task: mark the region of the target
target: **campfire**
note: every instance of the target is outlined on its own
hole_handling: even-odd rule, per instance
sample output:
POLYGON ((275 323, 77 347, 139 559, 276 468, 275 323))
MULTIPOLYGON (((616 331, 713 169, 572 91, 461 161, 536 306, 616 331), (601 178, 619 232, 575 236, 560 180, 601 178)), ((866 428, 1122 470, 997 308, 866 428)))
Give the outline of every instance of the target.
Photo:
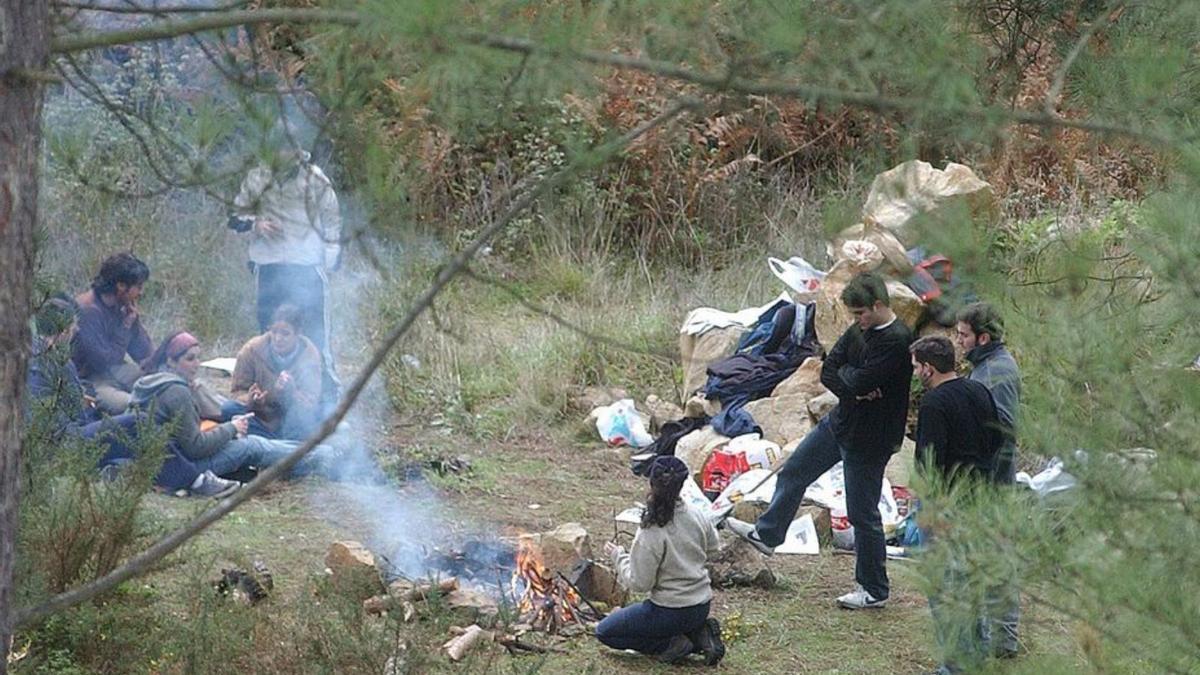
POLYGON ((512 597, 516 599, 516 609, 523 622, 528 624, 532 629, 557 634, 565 624, 573 623, 583 626, 589 621, 597 621, 604 616, 580 594, 575 584, 561 573, 553 572, 545 566, 541 548, 532 537, 522 537, 519 542, 516 555, 516 567, 512 576, 512 597))

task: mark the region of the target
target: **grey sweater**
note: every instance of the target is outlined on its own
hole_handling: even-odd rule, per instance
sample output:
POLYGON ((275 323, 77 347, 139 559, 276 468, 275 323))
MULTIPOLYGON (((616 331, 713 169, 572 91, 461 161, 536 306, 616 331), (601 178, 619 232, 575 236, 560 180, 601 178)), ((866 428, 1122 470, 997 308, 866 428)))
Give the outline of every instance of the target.
POLYGON ((709 518, 678 500, 676 505, 674 518, 664 527, 653 526, 638 529, 629 552, 620 547, 614 552, 612 561, 623 586, 636 593, 649 593, 649 600, 658 606, 674 608, 688 607, 708 602, 712 596, 709 574, 705 566, 709 556, 716 554, 720 548, 718 535, 709 518))
POLYGON ((215 454, 235 438, 236 431, 231 422, 223 423, 208 431, 201 431, 199 409, 186 380, 178 375, 167 372, 157 372, 138 379, 132 390, 130 409, 145 410, 153 413, 155 422, 161 424, 175 424, 171 437, 185 457, 192 460, 205 459, 215 454))

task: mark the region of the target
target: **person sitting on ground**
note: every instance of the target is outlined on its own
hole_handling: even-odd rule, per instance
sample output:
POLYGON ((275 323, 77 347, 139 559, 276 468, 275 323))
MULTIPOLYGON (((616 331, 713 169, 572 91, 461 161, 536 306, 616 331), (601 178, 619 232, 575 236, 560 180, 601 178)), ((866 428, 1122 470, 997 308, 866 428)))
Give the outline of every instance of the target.
MULTIPOLYGON (((151 413, 156 424, 173 424, 171 437, 180 452, 202 470, 209 470, 222 477, 247 468, 264 469, 282 460, 298 447, 297 443, 269 439, 249 434, 249 424, 254 412, 236 416, 207 430, 202 430, 199 411, 192 387, 200 366, 200 342, 189 333, 181 331, 169 335, 141 366, 149 373, 135 382, 130 405, 132 410, 143 410, 151 413)), ((334 467, 334 451, 327 446, 317 446, 293 469, 292 476, 298 476, 316 472, 330 473, 334 467)))
MULTIPOLYGON (((67 350, 77 329, 76 315, 77 305, 70 296, 60 293, 49 298, 35 313, 33 356, 29 363, 28 389, 33 409, 49 416, 52 439, 77 438, 98 442, 105 451, 98 461, 98 467, 103 473, 134 460, 136 455, 132 446, 136 445, 140 415, 129 413, 98 419, 67 350)), ((178 495, 222 497, 241 487, 239 482, 223 480, 210 472, 201 471, 176 453, 169 450, 155 479, 156 488, 178 495)))
MULTIPOLYGON (((1003 482, 995 469, 1006 434, 991 394, 985 384, 958 376, 955 370, 955 350, 949 339, 941 336, 928 336, 917 340, 910 347, 914 372, 926 390, 919 408, 916 430, 916 464, 919 470, 936 472, 946 483, 967 484, 967 491, 974 497, 982 484, 1003 482)), ((956 607, 972 596, 972 586, 988 585, 988 606, 1006 587, 1006 583, 971 575, 954 565, 947 569, 941 585, 929 599, 938 644, 944 654, 942 664, 936 672, 943 675, 975 671, 988 651, 990 636, 983 631, 992 618, 988 607, 979 607, 968 618, 956 607)), ((939 528, 934 526, 931 539, 936 543, 939 528)))
POLYGON ((270 438, 304 440, 317 425, 322 382, 320 353, 314 344, 301 333, 302 315, 296 306, 284 303, 274 311, 268 331, 249 340, 238 352, 232 385, 233 403, 224 407, 223 412, 235 414, 253 411, 255 415, 251 421, 251 433, 270 438))
POLYGON ((654 459, 649 469, 650 492, 642 520, 629 552, 611 542, 606 543, 605 550, 611 558, 621 584, 633 592, 649 592, 649 599, 617 610, 598 623, 595 634, 599 642, 616 649, 632 649, 670 663, 678 662, 695 652, 703 652, 707 665, 716 665, 725 654, 718 620, 709 616, 712 591, 706 561, 719 550, 718 534, 706 515, 690 507, 678 496, 689 474, 687 466, 677 457, 665 455, 654 459))
POLYGON ((89 290, 77 296, 79 329, 73 340, 73 360, 81 377, 95 391, 98 410, 111 415, 120 415, 128 406, 130 389, 142 372, 137 364, 126 360, 126 354, 136 360, 147 358, 153 347, 150 337, 140 321, 138 302, 150 273, 147 265, 130 252, 121 252, 105 258, 89 290))

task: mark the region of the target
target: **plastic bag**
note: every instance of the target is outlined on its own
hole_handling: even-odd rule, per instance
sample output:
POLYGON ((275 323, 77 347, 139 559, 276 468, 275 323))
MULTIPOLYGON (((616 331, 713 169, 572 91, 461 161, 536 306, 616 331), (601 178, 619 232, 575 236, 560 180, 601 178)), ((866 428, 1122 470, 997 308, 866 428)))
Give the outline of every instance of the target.
POLYGON ((607 443, 614 446, 627 445, 640 448, 648 446, 653 443, 653 439, 646 430, 644 424, 635 409, 634 402, 630 399, 622 399, 608 406, 598 408, 592 412, 596 419, 596 425, 601 438, 607 443))
POLYGON ((768 257, 767 262, 772 273, 791 289, 801 293, 813 291, 818 287, 826 275, 826 272, 819 270, 803 258, 794 256, 785 261, 772 257, 768 257))

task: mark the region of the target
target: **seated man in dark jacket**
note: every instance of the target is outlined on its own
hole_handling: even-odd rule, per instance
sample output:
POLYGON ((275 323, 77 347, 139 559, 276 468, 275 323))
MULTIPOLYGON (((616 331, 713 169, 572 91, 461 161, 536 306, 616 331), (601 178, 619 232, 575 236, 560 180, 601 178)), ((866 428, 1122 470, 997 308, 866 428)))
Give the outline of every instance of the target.
POLYGON ((122 414, 128 405, 131 386, 142 373, 137 364, 125 360, 128 353, 135 361, 147 358, 153 347, 150 338, 141 323, 137 303, 149 274, 149 268, 131 253, 121 252, 105 259, 89 290, 77 296, 79 327, 73 341, 73 359, 81 377, 91 385, 96 393, 97 405, 102 412, 113 415, 122 414))
MULTIPOLYGON (((136 440, 140 415, 125 414, 99 419, 69 354, 68 348, 77 329, 76 317, 77 305, 70 296, 59 294, 47 300, 35 315, 35 334, 27 381, 31 407, 31 416, 41 416, 46 422, 45 432, 52 440, 70 436, 96 441, 106 450, 97 464, 101 467, 116 466, 134 459, 136 455, 128 442, 136 440)), ((193 464, 169 449, 168 453, 156 478, 155 485, 169 492, 186 491, 186 495, 219 496, 238 488, 239 482, 223 480, 210 472, 201 472, 193 464)))
POLYGON ((862 273, 851 279, 840 296, 856 320, 838 340, 822 365, 821 381, 840 402, 802 440, 779 473, 771 504, 755 525, 729 518, 726 526, 768 556, 782 543, 808 486, 837 463, 843 461, 847 514, 855 530, 856 572, 857 589, 839 597, 838 604, 845 609, 883 608, 889 595, 885 539, 878 505, 886 464, 902 441, 907 415, 912 370, 908 351, 912 332, 892 311, 885 281, 875 273, 862 273))

